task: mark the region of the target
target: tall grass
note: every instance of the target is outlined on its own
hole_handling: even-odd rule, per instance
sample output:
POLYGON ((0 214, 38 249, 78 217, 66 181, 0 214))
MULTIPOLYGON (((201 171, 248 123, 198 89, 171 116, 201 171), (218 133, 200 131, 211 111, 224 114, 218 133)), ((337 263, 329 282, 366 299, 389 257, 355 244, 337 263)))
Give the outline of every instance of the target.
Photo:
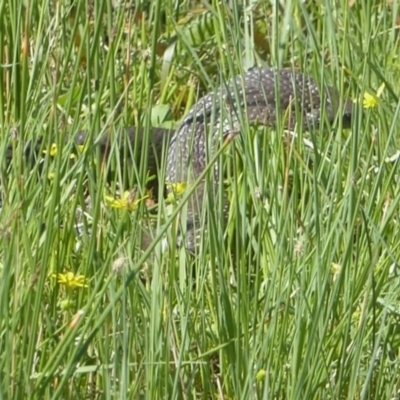
POLYGON ((0 3, 0 175, 2 208, 0 216, 0 397, 17 399, 154 398, 394 399, 400 396, 399 247, 398 96, 398 3, 303 2, 291 0, 280 3, 235 1, 207 3, 139 1, 134 9, 111 1, 27 2, 12 0, 0 3), (231 77, 255 64, 294 67, 339 90, 344 98, 358 99, 351 131, 337 126, 328 132, 300 133, 296 138, 281 130, 249 128, 244 113, 242 134, 222 152, 227 174, 225 188, 231 203, 228 221, 220 217, 225 202, 221 192, 207 198, 207 226, 197 258, 176 247, 176 214, 185 212, 164 201, 162 189, 157 199, 140 203, 134 211, 110 208, 105 201, 105 194, 118 198, 118 190, 137 188, 138 197, 145 196, 146 156, 136 167, 127 167, 118 150, 125 125, 175 127, 197 99, 231 77), (26 143, 43 138, 39 159, 32 163, 25 158, 26 143), (82 154, 74 145, 74 136, 83 129, 89 132, 89 145, 82 154), (374 108, 363 108, 363 94, 375 95, 382 82, 386 85, 374 108), (110 137, 110 158, 103 159, 96 144, 103 137, 110 137), (13 147, 13 163, 6 166, 6 152, 13 147), (149 225, 153 227, 151 239, 144 237, 149 225), (53 142, 58 147, 55 156, 49 154, 53 142), (111 183, 106 179, 110 170, 115 171, 111 183), (70 277, 83 287, 71 287, 70 277), (168 251, 163 251, 165 241, 171 245, 168 251))

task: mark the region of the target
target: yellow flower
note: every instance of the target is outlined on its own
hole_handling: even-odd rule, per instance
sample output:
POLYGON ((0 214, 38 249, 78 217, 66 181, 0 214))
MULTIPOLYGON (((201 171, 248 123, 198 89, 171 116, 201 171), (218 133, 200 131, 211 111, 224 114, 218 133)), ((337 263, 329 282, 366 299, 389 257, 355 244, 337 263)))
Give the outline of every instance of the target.
POLYGON ((119 199, 109 196, 106 195, 105 198, 106 203, 109 207, 119 209, 125 209, 129 211, 133 211, 136 210, 140 202, 150 196, 147 195, 140 199, 135 199, 135 192, 124 191, 122 198, 119 199))
POLYGON ((58 273, 60 274, 52 274, 53 278, 57 279, 57 282, 62 285, 69 289, 80 288, 86 288, 88 287, 86 277, 83 275, 76 275, 72 272, 68 272, 64 274, 58 273))
POLYGON ((168 186, 171 190, 171 192, 166 199, 167 203, 173 203, 175 200, 183 195, 187 187, 187 183, 185 182, 181 182, 179 183, 167 183, 168 186))
POLYGON ((381 96, 385 87, 385 83, 382 83, 378 89, 376 94, 371 94, 367 92, 364 93, 363 100, 363 107, 366 109, 372 108, 376 108, 377 107, 379 103, 379 99, 381 96))
POLYGON ((58 151, 57 145, 54 142, 51 146, 50 151, 47 150, 43 150, 44 155, 45 154, 49 153, 52 157, 56 156, 56 155, 58 151))
MULTIPOLYGON (((87 149, 88 148, 82 145, 77 145, 77 150, 79 154, 83 154, 87 149)), ((71 153, 69 157, 71 159, 76 159, 77 155, 75 153, 71 153)))
POLYGON ((186 182, 183 182, 179 183, 171 184, 170 186, 176 195, 180 196, 181 195, 185 192, 187 186, 186 182))
MULTIPOLYGON (((50 151, 44 150, 43 151, 44 155, 45 154, 49 153, 51 157, 55 157, 56 156, 58 152, 58 148, 56 144, 54 142, 51 146, 50 151)), ((79 152, 82 153, 84 150, 84 146, 80 145, 77 146, 79 152)), ((74 159, 76 158, 76 154, 72 153, 71 153, 69 157, 70 159, 74 159)))

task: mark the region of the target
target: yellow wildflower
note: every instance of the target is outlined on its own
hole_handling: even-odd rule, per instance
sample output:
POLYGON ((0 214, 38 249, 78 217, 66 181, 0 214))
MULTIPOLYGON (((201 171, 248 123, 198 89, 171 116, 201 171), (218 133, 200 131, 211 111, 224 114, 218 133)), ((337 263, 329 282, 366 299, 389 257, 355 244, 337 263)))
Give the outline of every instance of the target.
POLYGON ((45 154, 49 153, 52 157, 56 156, 56 155, 58 151, 57 145, 54 142, 51 146, 50 151, 47 150, 43 150, 44 155, 45 154))
POLYGON ((375 94, 371 94, 367 92, 364 93, 363 100, 363 107, 367 109, 371 108, 375 108, 378 106, 379 100, 382 94, 385 87, 385 83, 382 83, 375 94))
POLYGON ((175 194, 179 196, 183 194, 185 191, 187 186, 186 182, 180 182, 182 183, 178 183, 170 184, 170 186, 175 194))
MULTIPOLYGON (((56 156, 58 152, 58 148, 56 144, 54 142, 51 146, 50 151, 46 150, 43 150, 44 155, 45 154, 49 153, 51 157, 55 157, 56 156)), ((84 150, 84 146, 80 145, 77 146, 79 152, 82 153, 84 150)), ((74 159, 76 158, 76 154, 75 153, 71 153, 69 157, 70 159, 74 159)))
POLYGON ((182 182, 178 183, 169 183, 167 184, 171 191, 167 198, 167 203, 173 203, 175 200, 183 195, 187 187, 187 183, 185 182, 182 182))
MULTIPOLYGON (((77 145, 77 149, 79 154, 83 154, 87 149, 88 148, 84 148, 86 147, 82 145, 77 145)), ((71 153, 69 157, 70 159, 74 159, 78 156, 74 153, 71 153)))
POLYGON ((88 287, 86 277, 83 275, 76 275, 72 272, 68 272, 64 274, 60 273, 58 274, 52 274, 53 278, 57 279, 57 282, 62 285, 69 289, 80 288, 86 288, 88 287))
POLYGON ((129 211, 133 211, 136 210, 140 202, 145 199, 149 197, 148 195, 144 196, 145 197, 139 199, 135 199, 135 192, 133 192, 125 191, 122 196, 123 197, 119 199, 109 196, 106 195, 105 198, 106 203, 109 207, 119 209, 125 209, 129 211))

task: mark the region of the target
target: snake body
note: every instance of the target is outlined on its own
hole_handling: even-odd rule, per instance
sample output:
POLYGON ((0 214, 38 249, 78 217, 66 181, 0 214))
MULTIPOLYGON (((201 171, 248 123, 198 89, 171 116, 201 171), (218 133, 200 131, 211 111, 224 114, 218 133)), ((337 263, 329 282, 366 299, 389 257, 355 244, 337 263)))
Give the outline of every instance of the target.
MULTIPOLYGON (((190 185, 203 173, 216 150, 219 143, 233 134, 240 136, 246 134, 246 128, 242 126, 240 116, 244 115, 249 126, 256 125, 276 127, 279 121, 287 130, 293 130, 297 127, 307 130, 318 128, 323 122, 320 116, 325 115, 325 122, 333 123, 338 116, 340 100, 339 92, 331 87, 327 87, 323 91, 314 79, 299 72, 287 69, 279 70, 271 68, 253 68, 244 74, 238 76, 197 101, 175 132, 164 129, 155 128, 151 131, 148 167, 150 173, 157 175, 162 152, 167 142, 167 161, 166 180, 170 188, 183 183, 190 185)), ((191 251, 196 251, 197 238, 200 231, 200 218, 205 192, 205 182, 200 182, 188 204, 187 223, 187 234, 183 245, 191 251)), ((349 101, 342 101, 342 112, 339 116, 342 120, 342 127, 350 127, 353 104, 349 101)), ((127 138, 131 144, 142 148, 143 135, 134 128, 127 130, 127 138)), ((88 136, 85 132, 77 135, 76 144, 83 144, 88 136)), ((218 187, 218 166, 214 166, 214 187, 218 187)), ((100 150, 106 155, 108 149, 104 140, 100 150)), ((11 151, 7 153, 7 158, 12 158, 11 151)), ((152 186, 157 189, 158 183, 152 186)))
MULTIPOLYGON (((277 70, 270 68, 255 68, 229 82, 199 100, 190 111, 172 137, 168 153, 167 174, 167 182, 171 185, 182 183, 191 184, 202 174, 207 165, 207 161, 212 157, 221 138, 225 139, 232 134, 245 134, 246 130, 240 124, 240 110, 244 110, 244 114, 249 125, 259 125, 276 127, 279 119, 286 129, 293 130, 298 126, 305 130, 316 129, 324 122, 321 116, 325 114, 326 122, 333 123, 339 111, 340 99, 339 93, 331 87, 321 90, 314 79, 301 73, 287 69, 277 70)), ((191 252, 195 251, 198 238, 204 231, 201 227, 200 218, 203 201, 207 195, 204 181, 196 189, 188 204, 187 221, 187 233, 185 245, 191 252)), ((349 100, 343 103, 342 126, 349 127, 351 122, 352 104, 349 100)), ((218 166, 216 165, 213 184, 218 187, 218 166)))

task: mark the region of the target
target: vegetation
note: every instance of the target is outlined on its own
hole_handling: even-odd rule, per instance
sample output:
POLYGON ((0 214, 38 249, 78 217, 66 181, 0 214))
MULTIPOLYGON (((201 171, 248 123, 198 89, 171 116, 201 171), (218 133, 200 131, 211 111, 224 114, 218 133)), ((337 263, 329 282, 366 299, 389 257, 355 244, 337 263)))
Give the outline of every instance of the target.
POLYGON ((158 399, 216 398, 221 399, 396 399, 400 397, 400 260, 398 134, 400 64, 398 2, 334 2, 287 0, 280 3, 265 1, 175 2, 171 0, 130 2, 69 0, 0 1, 0 174, 2 209, 0 215, 0 398, 27 399, 141 398, 158 399), (146 156, 137 168, 124 164, 116 145, 126 125, 175 127, 198 98, 231 77, 255 65, 293 66, 340 90, 343 98, 354 98, 356 107, 352 129, 300 134, 295 138, 284 131, 245 129, 244 140, 233 140, 226 150, 227 189, 232 204, 226 225, 221 217, 222 196, 209 197, 208 230, 204 232, 199 256, 195 258, 174 246, 177 208, 169 199, 145 197, 146 156), (25 155, 27 142, 42 139, 40 159, 30 164, 25 155), (111 155, 105 160, 97 150, 99 138, 109 136, 111 155), (76 149, 73 138, 84 129, 90 133, 87 147, 76 149), (7 166, 5 154, 11 145, 14 162, 7 166), (134 200, 121 194, 136 187, 134 200), (170 242, 170 249, 163 252, 163 240, 170 242), (148 225, 153 225, 154 237, 149 238, 148 225), (105 179, 114 171, 112 182, 105 179))

